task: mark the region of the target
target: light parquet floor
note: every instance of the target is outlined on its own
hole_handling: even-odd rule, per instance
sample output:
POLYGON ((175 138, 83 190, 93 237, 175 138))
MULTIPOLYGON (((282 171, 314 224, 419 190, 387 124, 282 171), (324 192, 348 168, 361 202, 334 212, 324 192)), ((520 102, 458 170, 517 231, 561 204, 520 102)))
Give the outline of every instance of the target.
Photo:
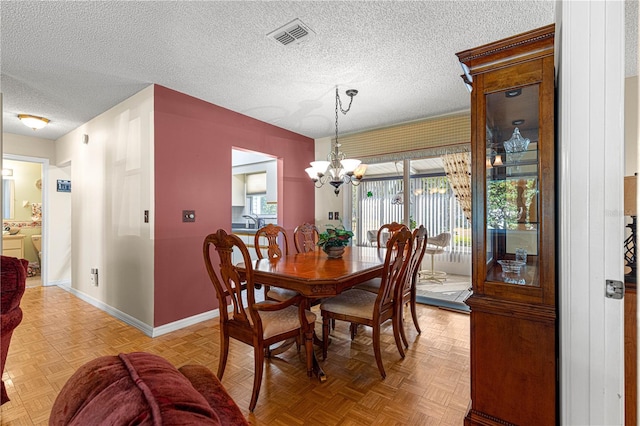
MULTIPOLYGON (((349 339, 348 324, 338 321, 334 330, 327 360, 320 362, 329 379, 323 383, 306 376, 303 351, 297 353, 294 347, 266 362, 261 393, 254 413, 248 412, 253 376, 253 348, 232 340, 228 364, 222 382, 250 422, 257 425, 462 425, 470 400, 469 357, 469 316, 419 304, 418 311, 422 334, 418 336, 410 320, 406 324, 410 346, 404 361, 397 352, 390 325, 383 326, 382 352, 387 378, 382 381, 373 356, 371 329, 361 326, 355 341, 349 339)), ((21 303, 25 318, 14 332, 3 376, 11 401, 0 407, 0 424, 5 425, 46 425, 53 402, 63 385, 79 366, 99 356, 145 350, 164 357, 175 365, 203 364, 216 373, 219 353, 219 319, 210 320, 153 339, 57 287, 35 287, 27 289, 21 303)), ((321 319, 318 311, 317 331, 321 334, 321 319)))

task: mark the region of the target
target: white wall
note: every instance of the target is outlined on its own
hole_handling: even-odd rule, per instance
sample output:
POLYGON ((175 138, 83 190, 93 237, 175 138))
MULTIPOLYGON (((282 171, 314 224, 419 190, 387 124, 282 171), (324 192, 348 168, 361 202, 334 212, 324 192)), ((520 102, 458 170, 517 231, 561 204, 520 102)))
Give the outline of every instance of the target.
POLYGON ((638 102, 638 76, 633 76, 625 79, 625 158, 625 176, 631 176, 638 171, 638 146, 639 142, 638 135, 638 119, 639 115, 638 102))
MULTIPOLYGON (((337 197, 334 192, 334 188, 327 183, 323 187, 315 189, 316 193, 315 200, 315 223, 321 232, 325 230, 327 223, 335 226, 343 223, 346 227, 350 227, 350 219, 345 217, 344 211, 343 200, 344 194, 348 192, 343 184, 340 193, 337 197), (328 213, 337 211, 340 212, 341 221, 329 220, 328 213)), ((315 158, 318 160, 325 160, 331 149, 331 138, 328 137, 315 140, 315 158)), ((309 165, 303 165, 305 169, 309 165)))
POLYGON ((72 222, 71 205, 71 193, 57 192, 57 180, 71 180, 70 166, 58 167, 49 165, 49 177, 46 190, 49 195, 48 199, 49 203, 47 213, 49 217, 47 231, 47 250, 45 254, 48 258, 48 266, 47 281, 44 285, 56 284, 66 286, 71 283, 71 226, 72 222))
POLYGON ((57 165, 71 165, 61 173, 70 176, 72 188, 71 199, 71 288, 75 293, 130 323, 144 329, 144 325, 153 327, 154 285, 153 210, 153 85, 142 91, 59 139, 55 144, 57 165), (97 268, 99 272, 98 287, 90 282, 90 268, 97 268), (143 210, 150 210, 151 223, 143 223, 143 210), (89 144, 83 144, 83 134, 88 134, 89 144))
POLYGON ((32 157, 45 158, 49 160, 50 164, 55 164, 55 146, 54 141, 37 137, 37 131, 34 131, 34 136, 32 137, 7 133, 3 134, 3 154, 9 154, 32 157))

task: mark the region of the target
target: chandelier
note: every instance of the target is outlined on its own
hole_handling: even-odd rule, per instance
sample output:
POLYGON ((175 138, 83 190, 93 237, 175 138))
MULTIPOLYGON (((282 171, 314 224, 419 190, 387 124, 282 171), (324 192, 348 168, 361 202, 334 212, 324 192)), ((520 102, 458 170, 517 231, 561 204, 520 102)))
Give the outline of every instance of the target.
POLYGON ((359 91, 352 89, 345 91, 350 98, 349 104, 346 110, 342 108, 342 103, 336 86, 335 115, 335 139, 332 144, 332 148, 327 157, 327 161, 315 161, 310 163, 310 167, 306 168, 305 171, 314 182, 315 187, 320 189, 326 182, 334 187, 334 193, 338 196, 342 183, 350 183, 355 186, 359 184, 366 171, 367 166, 356 159, 347 159, 345 154, 339 150, 340 144, 338 140, 338 113, 339 109, 344 115, 350 110, 353 98, 359 91))

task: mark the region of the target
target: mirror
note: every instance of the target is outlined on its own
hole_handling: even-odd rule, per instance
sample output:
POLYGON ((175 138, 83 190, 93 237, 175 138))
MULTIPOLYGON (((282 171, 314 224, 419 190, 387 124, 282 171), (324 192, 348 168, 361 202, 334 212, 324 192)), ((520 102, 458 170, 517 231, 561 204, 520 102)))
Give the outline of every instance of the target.
POLYGON ((3 196, 2 203, 2 218, 5 220, 14 219, 15 215, 15 185, 13 179, 2 179, 3 190, 2 192, 3 196))

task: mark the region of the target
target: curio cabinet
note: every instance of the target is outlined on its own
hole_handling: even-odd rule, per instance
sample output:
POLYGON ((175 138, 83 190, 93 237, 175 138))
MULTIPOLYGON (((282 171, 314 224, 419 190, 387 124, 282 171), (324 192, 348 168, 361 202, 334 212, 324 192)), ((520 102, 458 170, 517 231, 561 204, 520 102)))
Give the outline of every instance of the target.
POLYGON ((554 425, 557 419, 557 332, 555 180, 554 103, 554 24, 457 54, 464 71, 463 79, 471 89, 472 161, 473 294, 467 301, 471 309, 471 406, 464 423, 470 425, 554 425))

